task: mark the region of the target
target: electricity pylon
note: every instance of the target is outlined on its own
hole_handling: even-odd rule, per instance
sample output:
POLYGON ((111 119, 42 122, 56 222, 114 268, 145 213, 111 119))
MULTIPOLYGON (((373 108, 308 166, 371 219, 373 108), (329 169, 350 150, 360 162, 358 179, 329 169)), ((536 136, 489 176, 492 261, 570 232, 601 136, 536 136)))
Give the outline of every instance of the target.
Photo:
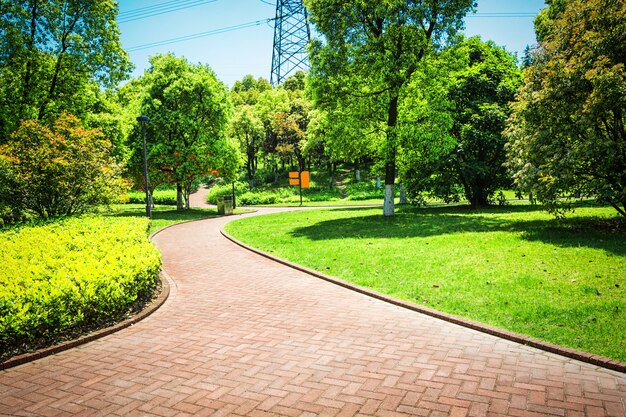
POLYGON ((293 72, 298 69, 308 70, 308 61, 307 46, 310 40, 310 31, 306 9, 301 0, 277 0, 274 33, 271 76, 270 81, 272 85, 276 86, 280 84, 293 72))

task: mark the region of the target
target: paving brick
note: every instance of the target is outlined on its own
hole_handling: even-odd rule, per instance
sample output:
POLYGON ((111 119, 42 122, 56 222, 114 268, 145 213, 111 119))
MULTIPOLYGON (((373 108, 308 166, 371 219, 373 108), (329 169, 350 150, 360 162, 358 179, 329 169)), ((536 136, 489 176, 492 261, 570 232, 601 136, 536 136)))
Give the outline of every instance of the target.
POLYGON ((86 345, 0 372, 0 415, 15 416, 208 416, 289 416, 312 415, 343 416, 508 416, 623 417, 626 400, 626 376, 461 327, 354 292, 251 253, 224 239, 218 231, 228 219, 222 218, 175 226, 156 235, 154 241, 163 253, 163 265, 170 278, 170 297, 158 311, 138 324, 86 345))

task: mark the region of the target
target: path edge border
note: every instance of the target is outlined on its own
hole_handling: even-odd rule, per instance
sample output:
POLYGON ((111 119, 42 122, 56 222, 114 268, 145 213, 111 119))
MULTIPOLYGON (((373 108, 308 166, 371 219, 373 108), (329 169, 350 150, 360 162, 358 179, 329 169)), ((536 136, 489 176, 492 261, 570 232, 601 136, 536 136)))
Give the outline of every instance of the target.
POLYGON ((331 283, 365 295, 403 308, 439 319, 484 333, 552 353, 611 370, 626 373, 626 363, 597 355, 592 354, 557 345, 527 336, 470 320, 392 297, 364 287, 359 286, 338 278, 330 276, 314 270, 291 262, 248 245, 229 235, 222 226, 220 232, 222 236, 244 249, 291 268, 331 283))
POLYGON ((149 316, 161 307, 169 297, 170 291, 170 285, 167 273, 162 270, 159 275, 161 283, 162 289, 158 296, 145 308, 136 314, 129 318, 113 325, 73 339, 45 348, 12 357, 5 361, 0 363, 0 371, 14 367, 68 350, 104 337, 133 325, 149 316))

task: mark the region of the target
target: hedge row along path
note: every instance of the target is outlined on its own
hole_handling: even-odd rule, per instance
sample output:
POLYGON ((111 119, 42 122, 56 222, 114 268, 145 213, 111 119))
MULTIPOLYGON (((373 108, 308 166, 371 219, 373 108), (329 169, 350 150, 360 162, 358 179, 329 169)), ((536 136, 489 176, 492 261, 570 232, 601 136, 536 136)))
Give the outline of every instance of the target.
MULTIPOLYGON (((133 326, 83 346, 0 372, 0 415, 22 416, 218 416, 296 416, 315 415, 338 416, 588 416, 625 416, 626 375, 525 346, 411 311, 333 284, 249 252, 221 236, 220 230, 230 217, 176 225, 161 232, 153 239, 163 253, 164 269, 171 278, 171 296, 157 312, 133 326)), ((260 209, 259 214, 280 210, 260 209)))

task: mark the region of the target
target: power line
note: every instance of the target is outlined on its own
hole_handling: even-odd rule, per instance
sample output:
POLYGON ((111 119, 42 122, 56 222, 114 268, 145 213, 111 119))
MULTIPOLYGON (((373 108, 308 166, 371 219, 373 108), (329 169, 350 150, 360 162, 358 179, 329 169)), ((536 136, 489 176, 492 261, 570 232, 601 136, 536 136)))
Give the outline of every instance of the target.
POLYGON ((136 14, 141 13, 148 12, 161 7, 165 7, 168 5, 180 3, 180 0, 170 0, 156 5, 141 7, 136 9, 125 11, 118 13, 119 18, 120 17, 124 17, 128 15, 136 14))
POLYGON ((123 12, 118 14, 118 23, 120 24, 151 17, 173 12, 215 2, 219 0, 171 0, 166 2, 129 11, 123 12))
MULTIPOLYGON (((181 0, 172 0, 152 6, 149 6, 121 13, 118 23, 124 23, 145 18, 168 13, 218 1, 219 0, 181 0)), ((275 18, 263 19, 208 31, 172 38, 162 40, 127 48, 127 51, 132 52, 170 44, 177 43, 209 36, 240 30, 260 25, 264 23, 269 24, 277 19, 275 18)), ((466 16, 468 17, 487 18, 513 18, 518 17, 522 18, 535 17, 536 15, 532 13, 523 13, 478 13, 466 16)), ((269 5, 274 5, 267 0, 258 0, 269 5)))
POLYGON ((275 19, 268 18, 268 19, 254 21, 212 30, 174 38, 167 39, 127 48, 127 51, 132 52, 159 46, 161 46, 196 39, 209 36, 240 30, 260 25, 264 23, 270 22, 275 19))
POLYGON ((470 18, 534 18, 536 15, 536 13, 519 13, 513 12, 509 13, 503 12, 496 13, 480 13, 470 14, 465 17, 470 18))

